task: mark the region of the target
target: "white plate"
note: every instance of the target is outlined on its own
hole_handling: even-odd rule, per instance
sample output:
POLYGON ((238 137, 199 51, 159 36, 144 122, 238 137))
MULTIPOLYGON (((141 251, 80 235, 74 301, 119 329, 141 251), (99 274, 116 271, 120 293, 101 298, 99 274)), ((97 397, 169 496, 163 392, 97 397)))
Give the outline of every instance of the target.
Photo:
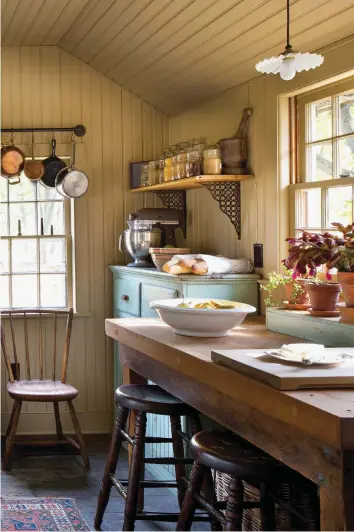
POLYGON ((335 365, 340 364, 349 360, 353 359, 353 356, 345 353, 345 352, 338 354, 328 354, 325 356, 321 355, 317 357, 313 356, 310 358, 301 360, 299 357, 284 356, 277 349, 272 351, 265 351, 265 355, 266 354, 276 359, 280 360, 284 362, 295 363, 300 365, 306 367, 313 365, 335 365))

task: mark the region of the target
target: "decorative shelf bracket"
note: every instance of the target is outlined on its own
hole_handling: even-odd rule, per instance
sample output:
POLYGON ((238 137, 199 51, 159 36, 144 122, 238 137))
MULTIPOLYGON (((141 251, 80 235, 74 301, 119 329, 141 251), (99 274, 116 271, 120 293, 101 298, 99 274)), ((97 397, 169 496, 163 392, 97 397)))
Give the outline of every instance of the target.
POLYGON ((206 182, 201 184, 208 189, 212 196, 219 204, 220 210, 225 214, 226 214, 236 229, 239 241, 241 237, 241 209, 240 186, 240 182, 224 181, 226 182, 206 182))
POLYGON ((170 191, 164 190, 165 191, 159 190, 161 191, 153 191, 161 200, 165 207, 170 208, 177 209, 183 213, 182 229, 185 239, 186 237, 186 225, 187 227, 186 220, 187 216, 186 201, 186 190, 168 190, 170 191))

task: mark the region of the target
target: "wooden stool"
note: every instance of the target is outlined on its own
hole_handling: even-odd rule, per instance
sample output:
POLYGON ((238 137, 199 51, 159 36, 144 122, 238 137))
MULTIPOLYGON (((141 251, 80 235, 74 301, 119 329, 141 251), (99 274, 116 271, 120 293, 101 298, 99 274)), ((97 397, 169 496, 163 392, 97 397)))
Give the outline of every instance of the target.
POLYGON ((235 530, 242 530, 242 518, 243 510, 247 508, 260 508, 262 530, 276 530, 274 500, 269 496, 268 482, 276 480, 279 470, 284 469, 282 464, 255 447, 225 432, 213 431, 203 431, 192 438, 191 445, 196 454, 196 458, 192 471, 188 487, 177 526, 177 530, 190 530, 196 507, 202 507, 222 526, 228 531, 235 530), (211 504, 201 495, 200 491, 204 475, 212 469, 231 475, 226 501, 211 504), (260 500, 256 502, 245 502, 243 495, 243 480, 260 487, 260 500), (219 510, 226 510, 224 514, 219 510))
MULTIPOLYGON (((96 530, 100 528, 109 498, 112 484, 126 501, 123 530, 133 531, 135 520, 178 521, 179 513, 154 513, 144 514, 139 507, 139 491, 144 488, 177 487, 179 504, 182 505, 187 482, 185 465, 194 461, 185 457, 183 439, 190 439, 181 431, 181 416, 187 416, 192 436, 201 431, 201 425, 197 412, 177 398, 171 395, 155 385, 121 385, 116 392, 116 400, 118 404, 118 412, 110 446, 109 453, 98 499, 97 509, 94 524, 96 530), (144 463, 165 464, 175 464, 176 482, 156 481, 146 481, 141 479, 144 463), (146 413, 165 415, 170 417, 172 438, 166 438, 146 437, 146 413), (115 475, 120 450, 123 440, 132 446, 132 455, 128 481, 120 481, 115 475), (164 458, 144 458, 144 443, 172 443, 173 447, 174 457, 164 458), (136 412, 135 431, 133 438, 125 430, 128 414, 132 411, 136 412)), ((211 496, 212 480, 210 475, 206 481, 208 495, 211 496)), ((197 520, 206 520, 204 516, 197 520)))

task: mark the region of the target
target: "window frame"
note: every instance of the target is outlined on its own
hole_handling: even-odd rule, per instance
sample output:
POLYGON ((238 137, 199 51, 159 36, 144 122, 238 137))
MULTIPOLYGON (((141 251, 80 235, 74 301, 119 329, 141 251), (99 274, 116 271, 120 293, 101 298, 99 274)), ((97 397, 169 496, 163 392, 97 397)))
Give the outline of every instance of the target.
POLYGON ((340 82, 333 83, 327 86, 296 96, 295 106, 296 108, 296 126, 292 128, 290 138, 290 147, 296 146, 296 164, 291 170, 289 196, 290 234, 294 235, 303 228, 298 224, 300 207, 297 199, 299 191, 314 188, 321 188, 321 227, 305 229, 311 231, 323 231, 334 230, 325 223, 328 210, 327 197, 329 188, 337 187, 352 186, 353 201, 352 206, 353 221, 354 219, 354 177, 342 178, 334 178, 321 181, 306 181, 308 166, 308 159, 305 147, 328 141, 332 142, 332 162, 335 174, 339 168, 338 159, 338 154, 337 139, 346 138, 351 136, 354 137, 354 132, 351 134, 337 134, 337 112, 332 115, 332 137, 311 142, 308 140, 309 124, 306 113, 306 107, 312 103, 330 97, 332 98, 332 104, 336 101, 336 96, 348 91, 354 89, 354 77, 350 77, 340 82))
MULTIPOLYGON (((22 239, 36 240, 37 248, 37 273, 28 273, 28 275, 33 275, 37 277, 37 294, 38 306, 32 308, 35 310, 43 310, 49 308, 40 305, 41 301, 40 296, 41 292, 40 283, 40 275, 52 275, 55 273, 45 272, 40 273, 40 241, 58 238, 65 240, 65 246, 66 268, 65 273, 66 283, 66 304, 62 307, 56 307, 52 304, 50 308, 57 309, 73 307, 73 236, 72 232, 73 228, 73 200, 68 200, 63 197, 62 199, 39 199, 37 193, 35 199, 24 201, 10 201, 9 186, 17 186, 7 183, 7 200, 0 203, 7 205, 7 222, 9 230, 9 234, 5 235, 1 235, 1 239, 8 241, 9 267, 8 272, 0 273, 9 277, 9 307, 5 307, 1 310, 7 310, 16 309, 19 307, 13 307, 12 294, 12 278, 17 275, 27 275, 27 272, 15 273, 12 270, 12 258, 11 247, 13 241, 22 239), (37 234, 19 236, 10 234, 10 205, 15 204, 22 204, 25 203, 31 203, 36 205, 36 220, 37 234), (45 203, 57 203, 63 203, 64 223, 64 234, 42 235, 38 233, 38 205, 45 203)), ((62 156, 62 160, 70 160, 69 157, 62 156)), ((37 160, 43 160, 45 157, 36 157, 37 160)), ((21 178, 26 179, 22 173, 21 178)), ((43 186, 39 184, 35 186, 43 186)))

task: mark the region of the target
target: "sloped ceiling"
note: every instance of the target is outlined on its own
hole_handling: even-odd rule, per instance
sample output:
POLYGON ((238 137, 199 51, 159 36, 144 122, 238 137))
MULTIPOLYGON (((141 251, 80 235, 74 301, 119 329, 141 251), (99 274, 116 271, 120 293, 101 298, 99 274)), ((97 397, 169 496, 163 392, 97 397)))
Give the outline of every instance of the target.
MULTIPOLYGON (((254 64, 262 58, 280 53, 284 47, 286 11, 286 0, 2 0, 2 45, 7 46, 55 45, 63 48, 171 116, 208 97, 255 77, 254 64)), ((354 0, 291 0, 291 30, 293 47, 301 51, 313 51, 354 34, 354 0)))

